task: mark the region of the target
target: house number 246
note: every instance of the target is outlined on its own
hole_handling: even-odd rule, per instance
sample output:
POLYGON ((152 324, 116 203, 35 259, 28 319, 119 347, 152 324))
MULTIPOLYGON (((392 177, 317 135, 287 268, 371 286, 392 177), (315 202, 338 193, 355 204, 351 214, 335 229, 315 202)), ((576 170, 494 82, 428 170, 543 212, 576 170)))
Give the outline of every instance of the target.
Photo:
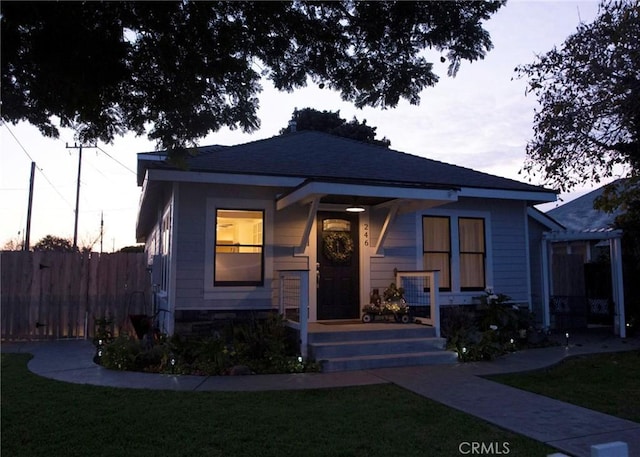
POLYGON ((369 247, 370 244, 369 239, 369 225, 370 224, 366 223, 362 225, 362 240, 363 246, 368 247, 369 247))

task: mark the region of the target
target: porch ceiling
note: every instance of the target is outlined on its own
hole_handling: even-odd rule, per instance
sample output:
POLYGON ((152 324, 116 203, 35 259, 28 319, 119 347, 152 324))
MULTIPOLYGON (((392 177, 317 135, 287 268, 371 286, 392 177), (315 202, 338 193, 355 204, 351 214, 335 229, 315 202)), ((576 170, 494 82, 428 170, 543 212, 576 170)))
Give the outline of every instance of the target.
POLYGON ((320 202, 322 203, 340 205, 351 205, 355 203, 364 206, 376 206, 394 200, 393 198, 383 197, 356 196, 329 194, 321 197, 320 202))
POLYGON ((364 206, 381 206, 398 199, 416 201, 424 200, 446 202, 457 201, 459 189, 451 187, 435 187, 398 185, 394 183, 383 183, 375 182, 357 183, 308 180, 288 193, 280 196, 276 202, 278 210, 283 209, 293 204, 306 204, 319 197, 321 202, 340 205, 347 205, 356 204, 364 206))

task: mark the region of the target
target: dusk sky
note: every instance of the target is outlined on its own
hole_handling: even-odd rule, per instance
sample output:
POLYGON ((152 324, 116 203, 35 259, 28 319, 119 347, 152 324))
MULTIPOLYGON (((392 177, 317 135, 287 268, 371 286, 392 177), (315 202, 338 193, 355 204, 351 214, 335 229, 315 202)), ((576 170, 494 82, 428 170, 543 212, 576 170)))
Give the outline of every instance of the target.
MULTIPOLYGON (((295 108, 311 107, 320 110, 340 111, 340 116, 350 121, 354 116, 377 128, 378 138, 387 137, 393 149, 527 182, 530 177, 517 174, 524 162, 526 142, 532 137, 532 123, 536 99, 531 95, 525 96, 526 80, 516 80, 514 69, 517 65, 533 62, 537 54, 545 53, 575 31, 580 21, 591 22, 597 13, 598 2, 550 1, 511 1, 486 23, 495 47, 484 60, 463 64, 456 78, 446 77, 446 65, 439 62, 439 54, 433 55, 440 83, 422 92, 420 105, 412 106, 403 101, 396 109, 383 110, 369 108, 360 110, 342 101, 337 93, 311 86, 291 93, 277 92, 266 80, 260 99, 261 128, 251 135, 225 129, 200 140, 199 145, 219 144, 232 145, 275 136, 288 121, 295 108)), ((23 239, 26 222, 30 166, 33 159, 36 163, 31 239, 32 245, 47 234, 73 238, 78 150, 65 148, 74 144, 73 131, 62 131, 58 140, 43 138, 35 127, 23 123, 0 126, 0 248, 11 239, 23 239)), ((153 151, 156 145, 143 137, 129 135, 109 144, 98 143, 99 148, 83 149, 78 238, 80 246, 90 244, 99 238, 101 212, 104 212, 104 252, 135 244, 135 225, 140 190, 136 185, 136 153, 153 151)), ((590 183, 584 187, 560 197, 567 201, 603 184, 590 183)), ((531 177, 533 184, 542 184, 537 178, 531 177)), ((539 208, 546 211, 558 203, 539 208)), ((94 246, 94 250, 100 250, 99 241, 94 246)))

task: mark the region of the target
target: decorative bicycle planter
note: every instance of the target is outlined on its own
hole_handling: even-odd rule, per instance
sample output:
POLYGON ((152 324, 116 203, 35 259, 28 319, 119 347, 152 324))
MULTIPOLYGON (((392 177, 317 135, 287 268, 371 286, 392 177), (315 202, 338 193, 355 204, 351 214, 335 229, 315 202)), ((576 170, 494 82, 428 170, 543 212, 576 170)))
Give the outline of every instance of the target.
POLYGON ((405 302, 385 302, 378 305, 374 304, 366 305, 363 309, 363 314, 361 319, 363 323, 369 323, 378 320, 383 320, 388 321, 392 319, 396 322, 405 323, 411 322, 411 319, 409 307, 405 302))

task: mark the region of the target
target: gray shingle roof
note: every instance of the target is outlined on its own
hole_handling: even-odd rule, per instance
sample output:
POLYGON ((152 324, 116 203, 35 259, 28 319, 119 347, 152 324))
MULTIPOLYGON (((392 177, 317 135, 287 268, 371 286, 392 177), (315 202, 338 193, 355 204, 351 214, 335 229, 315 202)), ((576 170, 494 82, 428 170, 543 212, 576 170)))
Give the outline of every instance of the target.
POLYGON ((519 191, 554 192, 548 189, 409 154, 378 146, 314 131, 302 131, 228 147, 215 146, 198 148, 198 154, 188 159, 188 168, 193 171, 297 177, 316 179, 330 179, 354 181, 363 180, 409 184, 462 187, 471 187, 519 191))
POLYGON ((604 231, 612 229, 616 217, 620 212, 609 213, 599 210, 594 209, 594 202, 596 198, 602 195, 605 185, 558 207, 548 211, 547 214, 571 231, 584 232, 589 232, 604 231))

